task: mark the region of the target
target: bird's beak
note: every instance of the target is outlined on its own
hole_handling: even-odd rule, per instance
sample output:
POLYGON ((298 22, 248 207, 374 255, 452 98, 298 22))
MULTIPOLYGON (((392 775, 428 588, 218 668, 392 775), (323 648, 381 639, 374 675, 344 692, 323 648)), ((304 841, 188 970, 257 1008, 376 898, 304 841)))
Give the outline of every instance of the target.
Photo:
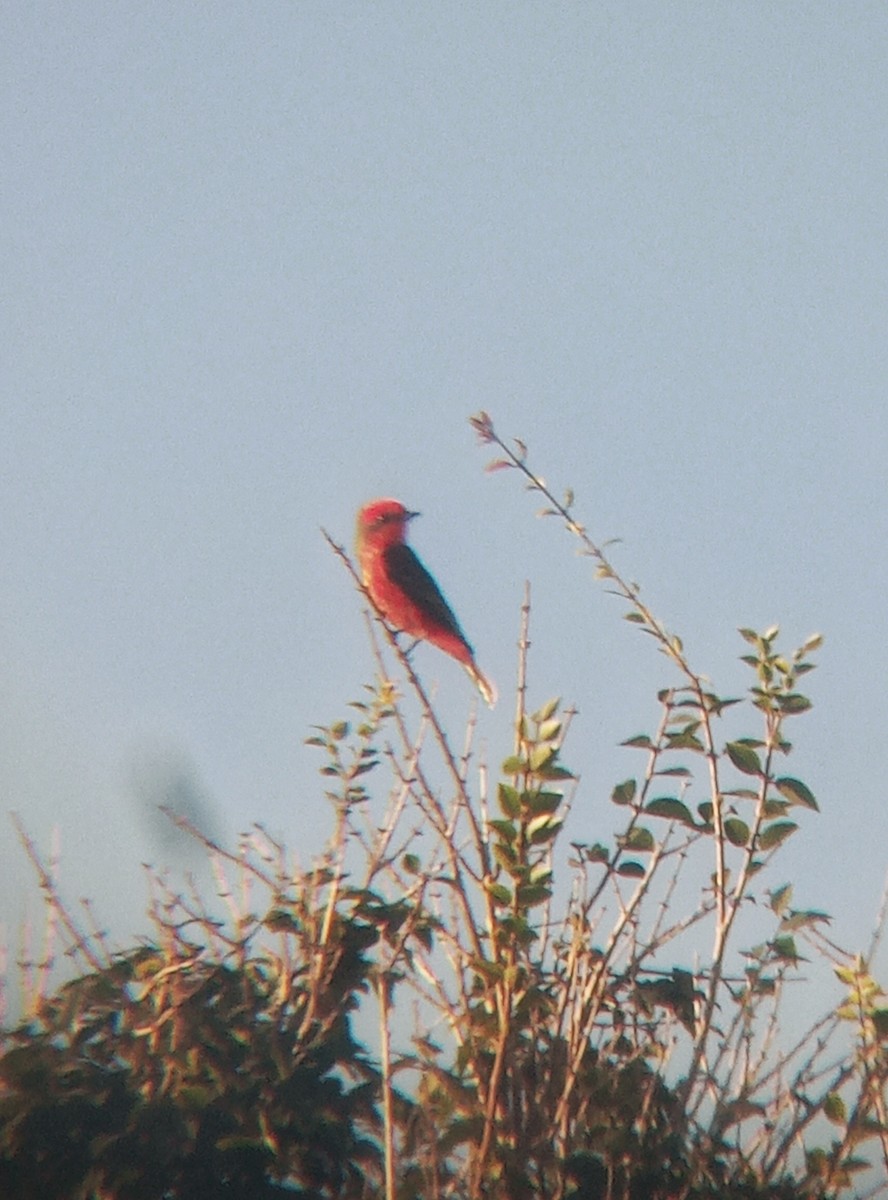
POLYGON ((405 514, 405 520, 411 520, 421 515, 421 513, 417 511, 407 511, 405 514))

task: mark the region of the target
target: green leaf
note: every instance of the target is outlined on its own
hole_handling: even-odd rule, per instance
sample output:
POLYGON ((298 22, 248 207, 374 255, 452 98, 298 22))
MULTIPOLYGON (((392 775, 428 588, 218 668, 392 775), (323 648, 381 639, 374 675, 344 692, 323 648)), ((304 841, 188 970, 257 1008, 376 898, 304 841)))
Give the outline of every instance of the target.
POLYGON ((374 758, 360 763, 352 769, 349 773, 352 777, 357 777, 374 769, 378 764, 379 760, 374 758))
POLYGON ((551 895, 550 887, 540 884, 519 885, 516 889, 516 903, 525 908, 536 906, 547 901, 551 895))
POLYGON ((666 797, 659 797, 646 804, 644 811, 648 814, 679 822, 693 828, 696 824, 690 811, 684 803, 676 798, 666 797))
POLYGON ((756 995, 771 996, 775 994, 777 989, 776 979, 771 976, 762 976, 755 972, 747 970, 749 978, 749 986, 752 993, 756 995))
POLYGON ((781 887, 772 891, 769 896, 771 910, 780 916, 785 912, 791 902, 793 889, 792 884, 787 883, 781 887))
POLYGON ((759 642, 759 635, 753 630, 747 627, 741 627, 738 631, 744 639, 749 643, 757 646, 759 642))
POLYGON ((413 1043, 421 1053, 422 1057, 426 1060, 431 1060, 440 1056, 443 1052, 443 1047, 430 1038, 418 1035, 414 1035, 411 1039, 413 1043))
POLYGON ((776 697, 777 706, 784 715, 793 715, 802 713, 808 711, 812 706, 811 701, 803 695, 798 693, 791 693, 786 695, 776 697))
POLYGON ((775 786, 782 796, 791 803, 803 805, 815 811, 820 811, 814 796, 806 785, 799 780, 791 777, 780 777, 773 782, 775 786))
POLYGON ((470 966, 473 971, 483 979, 488 982, 497 983, 503 978, 504 968, 503 964, 493 961, 480 958, 475 958, 470 961, 470 966))
POLYGON ((501 768, 503 775, 512 776, 520 774, 526 770, 528 765, 525 759, 516 755, 507 757, 503 762, 501 768))
POLYGON ((727 817, 724 822, 725 835, 732 844, 739 847, 743 847, 747 845, 749 840, 750 832, 749 826, 741 820, 735 817, 727 817))
POLYGON ((206 1108, 216 1097, 214 1090, 202 1085, 186 1085, 177 1090, 175 1101, 188 1111, 198 1112, 206 1108))
POLYGON ((880 1040, 884 1040, 888 1039, 888 1008, 877 1008, 872 1011, 871 1016, 876 1033, 880 1040))
POLYGON ((532 719, 536 722, 540 724, 550 719, 558 708, 560 704, 560 698, 556 697, 548 701, 536 711, 532 715, 532 719))
POLYGON ((797 910, 784 917, 781 924, 784 929, 793 930, 812 927, 822 923, 830 924, 832 919, 827 913, 820 910, 797 910))
POLYGON ((699 725, 695 724, 674 734, 667 734, 668 750, 684 749, 699 753, 705 753, 705 746, 693 731, 699 725))
POLYGON ((785 801, 779 800, 769 797, 762 807, 762 814, 765 819, 770 819, 785 816, 791 806, 785 801))
POLYGON ((655 845, 655 840, 649 829, 637 825, 623 837, 619 839, 619 843, 623 848, 639 852, 649 852, 653 850, 655 845))
POLYGON ((513 939, 520 945, 527 946, 533 943, 538 937, 536 930, 531 927, 524 915, 505 914, 501 917, 499 922, 501 931, 508 937, 513 939))
POLYGON ((437 1152, 445 1155, 458 1146, 479 1140, 484 1126, 484 1120, 481 1114, 468 1117, 457 1117, 451 1120, 444 1126, 436 1143, 437 1152))
POLYGON ((530 754, 529 764, 531 771, 535 773, 540 771, 556 757, 557 751, 552 745, 545 744, 534 746, 530 754))
POLYGON ((497 842, 493 847, 493 856, 508 872, 512 873, 518 867, 518 861, 516 853, 512 847, 504 842, 497 842))
POLYGON ((789 935, 784 936, 779 936, 769 943, 772 952, 777 959, 795 964, 802 960, 797 950, 794 938, 789 935))
POLYGON ((300 924, 289 911, 279 908, 273 908, 264 919, 263 923, 266 928, 273 932, 299 932, 301 928, 300 924))
POLYGON ((501 819, 490 819, 489 826, 497 832, 503 840, 511 844, 516 840, 518 833, 517 827, 513 822, 501 819))
POLYGON ((799 827, 796 823, 789 821, 779 821, 767 826, 761 832, 758 844, 760 849, 769 850, 779 845, 799 827))
POLYGON ((539 729, 538 735, 541 740, 546 741, 553 741, 557 739, 561 732, 562 728, 562 722, 557 719, 551 719, 541 723, 539 729))
POLYGON ((622 746, 649 749, 654 746, 649 736, 645 734, 639 734, 627 739, 620 743, 622 746))
POLYGON ((527 809, 532 815, 551 814, 557 811, 564 799, 562 793, 549 791, 526 793, 524 797, 527 809))
POLYGON ((642 864, 632 860, 621 863, 616 869, 616 873, 624 877, 643 878, 645 874, 645 869, 642 864))
POLYGON ((673 711, 669 723, 685 730, 696 731, 701 727, 702 721, 699 715, 700 710, 697 700, 689 699, 675 701, 672 705, 673 711), (693 712, 677 711, 683 709, 691 709, 693 712))
POLYGON ((881 1138, 884 1134, 884 1127, 877 1118, 864 1118, 857 1116, 854 1120, 853 1125, 847 1130, 848 1142, 856 1146, 869 1139, 876 1137, 881 1138))
POLYGON ((563 823, 563 818, 553 814, 543 814, 529 822, 527 829, 528 838, 533 845, 545 844, 556 836, 563 823))
POLYGON ((550 781, 571 780, 575 778, 574 774, 568 769, 557 764, 554 755, 551 760, 537 769, 536 773, 540 779, 550 781))
POLYGON ((613 803, 623 806, 631 803, 634 799, 637 786, 635 778, 631 778, 624 781, 615 787, 611 795, 611 799, 613 803))
POLYGON ((495 903, 502 906, 507 906, 511 904, 512 900, 512 893, 509 888, 499 883, 493 882, 487 883, 487 891, 495 903))
POLYGON ((766 1106, 747 1100, 738 1099, 729 1104, 720 1115, 719 1127, 725 1129, 734 1124, 742 1122, 754 1116, 760 1118, 766 1117, 767 1111, 766 1106))
POLYGON ((829 1157, 827 1151, 821 1147, 816 1147, 806 1152, 806 1166, 809 1173, 814 1179, 821 1179, 825 1177, 829 1168, 829 1157))
POLYGON ((403 869, 408 873, 414 875, 419 873, 421 864, 421 859, 415 854, 407 853, 402 856, 403 869))
POLYGON ((713 693, 703 693, 703 697, 705 704, 707 710, 718 716, 727 708, 743 702, 738 698, 723 698, 718 696, 713 693))
POLYGON ((497 793, 498 802, 501 810, 506 818, 515 818, 520 814, 521 804, 518 791, 510 785, 503 783, 499 783, 497 793))
POLYGON ((758 755, 753 748, 738 741, 726 743, 725 750, 734 766, 744 774, 761 776, 762 772, 762 766, 758 755))
POLYGON ((645 624, 645 617, 635 609, 624 614, 624 619, 634 623, 645 624))
POLYGON ((867 1170, 871 1165, 870 1160, 860 1157, 850 1156, 841 1160, 840 1166, 842 1171, 849 1175, 867 1170))

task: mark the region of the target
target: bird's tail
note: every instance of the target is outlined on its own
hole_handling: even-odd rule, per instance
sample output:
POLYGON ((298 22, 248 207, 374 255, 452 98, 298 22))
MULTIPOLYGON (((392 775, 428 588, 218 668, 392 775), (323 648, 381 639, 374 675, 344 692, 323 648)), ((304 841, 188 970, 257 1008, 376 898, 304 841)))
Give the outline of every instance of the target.
POLYGON ((497 702, 498 694, 495 684, 482 673, 473 659, 471 662, 465 664, 465 668, 489 707, 493 708, 497 702))

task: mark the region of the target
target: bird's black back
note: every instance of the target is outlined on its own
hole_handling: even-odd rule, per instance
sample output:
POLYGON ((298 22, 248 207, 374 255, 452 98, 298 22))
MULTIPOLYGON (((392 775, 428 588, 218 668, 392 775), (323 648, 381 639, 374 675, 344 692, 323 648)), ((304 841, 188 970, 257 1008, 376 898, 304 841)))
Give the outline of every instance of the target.
POLYGON ((432 620, 442 625, 468 646, 467 641, 453 613, 434 579, 411 548, 404 542, 392 544, 383 552, 390 579, 406 593, 408 597, 429 614, 432 620))

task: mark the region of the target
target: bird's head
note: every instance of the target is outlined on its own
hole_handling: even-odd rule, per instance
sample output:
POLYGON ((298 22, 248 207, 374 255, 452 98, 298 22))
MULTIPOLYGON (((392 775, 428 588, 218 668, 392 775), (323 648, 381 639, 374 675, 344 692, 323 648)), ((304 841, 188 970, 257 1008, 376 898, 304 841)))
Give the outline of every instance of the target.
POLYGON ((359 511, 357 519, 357 541, 359 550, 366 545, 387 545, 405 539, 407 522, 420 514, 406 508, 400 501, 390 498, 380 498, 365 504, 359 511))

